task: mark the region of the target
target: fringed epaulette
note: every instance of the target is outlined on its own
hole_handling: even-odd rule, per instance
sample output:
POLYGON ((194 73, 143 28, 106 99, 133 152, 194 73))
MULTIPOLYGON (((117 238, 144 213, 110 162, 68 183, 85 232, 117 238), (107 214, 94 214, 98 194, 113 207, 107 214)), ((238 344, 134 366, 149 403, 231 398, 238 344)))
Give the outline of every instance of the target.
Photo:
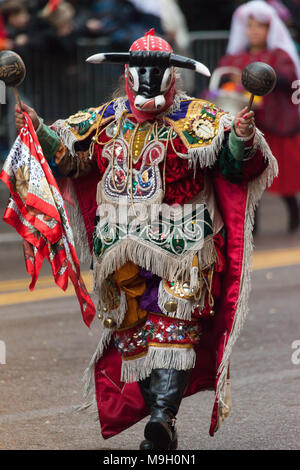
POLYGON ((114 118, 113 102, 112 105, 107 107, 107 105, 105 104, 95 108, 89 108, 79 111, 75 114, 68 117, 65 121, 65 125, 75 136, 79 140, 84 140, 98 127, 100 119, 101 121, 101 126, 110 120, 114 118), (104 108, 105 110, 103 114, 104 108))
POLYGON ((171 124, 182 140, 188 151, 187 156, 190 160, 191 165, 196 166, 197 160, 200 164, 200 167, 213 166, 216 160, 218 154, 222 146, 225 130, 230 128, 232 118, 226 113, 212 103, 200 99, 182 100, 180 110, 171 115, 167 116, 166 120, 171 124))
POLYGON ((73 156, 75 153, 75 146, 76 142, 86 140, 98 126, 104 125, 115 117, 115 108, 114 110, 115 99, 109 103, 93 108, 88 108, 80 111, 64 120, 60 119, 54 122, 51 126, 51 128, 57 135, 73 156))

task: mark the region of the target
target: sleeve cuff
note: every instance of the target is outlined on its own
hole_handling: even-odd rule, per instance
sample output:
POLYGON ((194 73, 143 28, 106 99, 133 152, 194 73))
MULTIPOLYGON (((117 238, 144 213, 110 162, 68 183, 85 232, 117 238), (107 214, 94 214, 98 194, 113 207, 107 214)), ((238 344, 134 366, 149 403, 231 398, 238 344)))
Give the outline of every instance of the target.
POLYGON ((50 161, 53 156, 55 155, 59 148, 61 143, 59 138, 55 133, 54 131, 44 124, 42 119, 40 119, 40 123, 36 132, 41 146, 42 148, 47 161, 50 161))
POLYGON ((253 132, 250 136, 245 137, 241 137, 236 134, 233 121, 231 127, 231 131, 229 137, 229 149, 233 156, 236 160, 240 161, 244 160, 245 154, 248 154, 254 144, 254 141, 256 130, 255 126, 253 132))

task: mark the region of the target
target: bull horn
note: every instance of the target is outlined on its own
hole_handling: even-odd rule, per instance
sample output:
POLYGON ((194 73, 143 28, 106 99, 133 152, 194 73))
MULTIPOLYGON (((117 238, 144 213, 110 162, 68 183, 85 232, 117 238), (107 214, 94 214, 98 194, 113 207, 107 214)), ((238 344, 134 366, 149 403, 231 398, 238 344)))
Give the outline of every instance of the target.
POLYGON ((182 56, 175 54, 171 54, 170 57, 170 65, 175 66, 181 68, 191 69, 196 71, 196 72, 206 76, 210 78, 211 74, 209 70, 204 64, 193 59, 182 56))
POLYGON ((86 62, 97 64, 104 62, 110 63, 121 64, 125 64, 129 62, 130 57, 130 53, 99 53, 91 56, 86 59, 86 62))
POLYGON ((132 51, 127 53, 100 53, 93 55, 86 59, 87 62, 97 64, 105 62, 109 63, 122 64, 130 63, 131 66, 154 65, 156 55, 158 63, 163 63, 166 65, 195 70, 196 72, 209 77, 211 76, 209 69, 203 64, 193 59, 167 52, 163 53, 159 51, 149 51, 144 55, 144 51, 132 51))

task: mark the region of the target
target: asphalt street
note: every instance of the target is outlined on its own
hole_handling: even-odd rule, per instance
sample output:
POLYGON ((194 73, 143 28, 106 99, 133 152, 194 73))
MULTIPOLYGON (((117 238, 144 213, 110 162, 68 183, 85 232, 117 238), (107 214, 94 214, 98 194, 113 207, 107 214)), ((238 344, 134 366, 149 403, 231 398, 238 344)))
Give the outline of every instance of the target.
MULTIPOLYGON (((100 434, 99 423, 88 413, 75 411, 74 407, 82 403, 82 374, 97 344, 99 336, 99 324, 96 319, 90 330, 83 324, 77 302, 71 290, 66 295, 59 293, 51 279, 49 267, 45 266, 35 292, 28 293, 29 278, 25 271, 22 249, 18 236, 1 221, 0 226, 0 340, 6 345, 6 364, 0 364, 0 449, 137 449, 142 436, 146 419, 110 440, 104 441, 100 434)), ((295 353, 295 341, 300 341, 299 307, 300 303, 300 232, 290 235, 286 234, 287 219, 282 202, 277 197, 265 196, 261 209, 260 235, 255 239, 255 252, 250 311, 241 335, 234 347, 231 362, 231 375, 233 410, 213 439, 208 433, 214 397, 213 392, 203 392, 183 400, 178 417, 179 449, 300 449, 300 365, 292 357, 300 358, 295 353)), ((86 266, 82 266, 88 285, 92 285, 86 266)), ((2 218, 4 206, 2 197, 0 214, 2 218)))

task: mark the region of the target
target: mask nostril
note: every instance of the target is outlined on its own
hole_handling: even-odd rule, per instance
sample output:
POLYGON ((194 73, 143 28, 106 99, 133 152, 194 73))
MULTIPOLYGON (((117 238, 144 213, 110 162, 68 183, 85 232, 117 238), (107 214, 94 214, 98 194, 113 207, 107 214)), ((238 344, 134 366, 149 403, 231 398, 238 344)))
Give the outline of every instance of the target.
POLYGON ((146 69, 144 68, 140 68, 139 73, 143 75, 146 73, 146 69))

